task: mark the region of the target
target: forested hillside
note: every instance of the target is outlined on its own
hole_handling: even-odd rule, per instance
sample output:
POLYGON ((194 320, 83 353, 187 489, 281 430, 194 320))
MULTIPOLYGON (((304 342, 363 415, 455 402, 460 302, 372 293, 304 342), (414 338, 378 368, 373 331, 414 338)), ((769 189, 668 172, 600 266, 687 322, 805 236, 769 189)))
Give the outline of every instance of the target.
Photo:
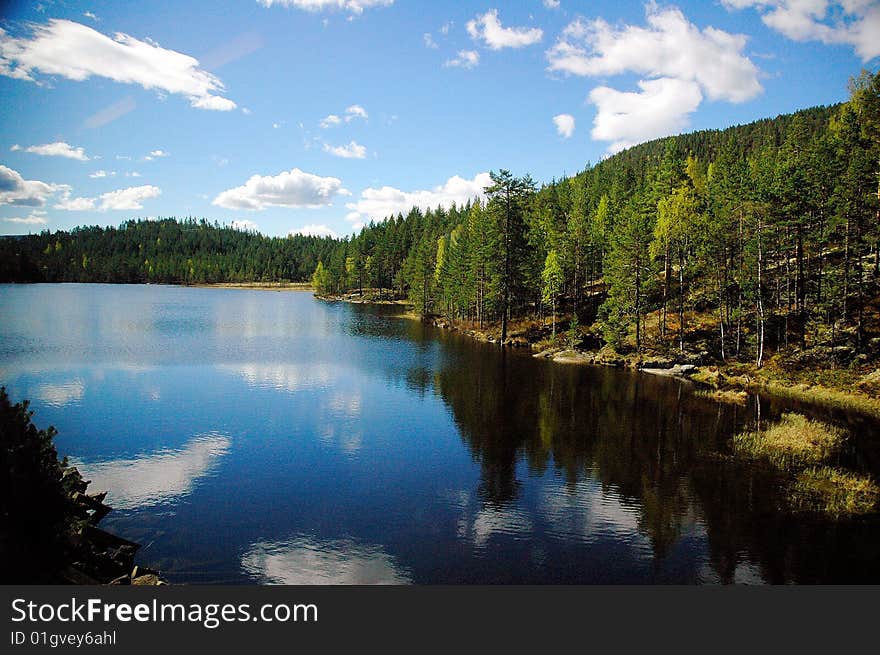
POLYGON ((275 238, 202 221, 168 219, 128 221, 117 227, 82 227, 75 230, 0 239, 0 281, 90 282, 195 284, 202 283, 265 281, 306 281, 320 259, 330 257, 335 245, 331 239, 298 235, 285 238, 275 238))
POLYGON ((320 292, 332 293, 361 288, 392 287, 409 298, 422 314, 441 314, 454 323, 470 325, 499 322, 501 340, 508 338, 508 322, 527 315, 547 318, 554 339, 557 313, 589 329, 595 337, 619 349, 685 351, 687 343, 723 359, 734 355, 761 365, 769 347, 846 344, 861 352, 878 330, 876 301, 880 271, 880 188, 880 75, 863 74, 852 82, 851 100, 839 106, 817 108, 720 131, 705 131, 646 143, 606 159, 578 175, 537 188, 529 176, 517 177, 504 170, 493 175, 486 202, 394 217, 364 229, 356 238, 342 242, 319 264, 313 279, 320 292))
POLYGON ((0 240, 0 281, 43 281, 205 283, 312 279, 321 295, 364 290, 409 298, 419 312, 469 326, 499 325, 501 341, 508 339, 508 323, 530 316, 547 322, 553 340, 558 325, 576 337, 610 344, 618 350, 705 350, 724 360, 733 356, 761 365, 769 348, 847 345, 863 353, 877 333, 880 266, 880 74, 864 73, 853 81, 850 101, 722 130, 703 131, 642 144, 608 158, 577 175, 538 187, 528 175, 518 177, 504 170, 494 174, 485 201, 424 212, 418 209, 371 224, 354 237, 339 240, 300 236, 272 238, 196 220, 129 221, 116 228, 93 227, 0 240))

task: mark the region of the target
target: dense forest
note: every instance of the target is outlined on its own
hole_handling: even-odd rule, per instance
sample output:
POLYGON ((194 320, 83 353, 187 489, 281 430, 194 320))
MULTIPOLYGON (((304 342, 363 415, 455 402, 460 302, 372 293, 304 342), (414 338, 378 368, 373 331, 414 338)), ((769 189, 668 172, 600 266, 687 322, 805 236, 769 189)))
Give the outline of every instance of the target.
POLYGON ((307 281, 320 259, 330 257, 336 245, 330 238, 295 235, 284 238, 273 238, 203 220, 166 218, 157 220, 130 220, 117 227, 81 227, 71 231, 43 232, 38 235, 0 238, 0 282, 89 282, 189 284, 264 281, 307 281))
POLYGON ((781 347, 844 346, 863 353, 878 332, 878 288, 880 284, 880 74, 865 72, 852 80, 850 101, 831 107, 819 107, 723 130, 710 130, 652 141, 611 156, 577 175, 538 187, 528 175, 518 177, 505 170, 494 172, 484 200, 427 211, 418 209, 369 224, 358 235, 340 240, 300 236, 272 238, 196 220, 129 221, 117 228, 93 228, 0 239, 0 281, 209 282, 312 280, 320 294, 365 293, 407 297, 422 315, 441 315, 452 324, 472 326, 499 325, 501 342, 507 341, 510 323, 529 317, 548 321, 551 341, 557 338, 557 323, 577 339, 589 337, 619 350, 683 352, 688 348, 704 350, 723 360, 734 357, 760 366, 770 350, 781 347))
POLYGON ((407 296, 423 315, 440 314, 454 324, 500 323, 500 341, 507 339, 509 321, 528 316, 549 318, 554 339, 557 314, 565 313, 569 331, 580 336, 587 325, 593 337, 622 351, 650 349, 683 352, 689 343, 725 360, 733 355, 761 366, 769 347, 845 346, 863 352, 878 328, 876 302, 880 273, 880 74, 863 73, 851 81, 851 100, 836 106, 815 108, 730 129, 706 131, 648 142, 611 157, 575 176, 537 187, 529 176, 517 177, 504 170, 494 174, 484 202, 393 217, 364 229, 356 238, 338 243, 330 257, 319 262, 312 281, 323 294, 388 286, 407 296))

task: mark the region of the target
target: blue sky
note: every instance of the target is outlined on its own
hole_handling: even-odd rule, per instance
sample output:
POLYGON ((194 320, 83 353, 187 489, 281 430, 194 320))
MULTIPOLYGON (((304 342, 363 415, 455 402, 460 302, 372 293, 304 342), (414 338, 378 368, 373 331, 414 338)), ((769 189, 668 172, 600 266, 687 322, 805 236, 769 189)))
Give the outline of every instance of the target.
POLYGON ((532 0, 517 2, 427 2, 407 0, 239 0, 223 2, 82 2, 45 0, 5 3, 0 28, 0 234, 18 234, 86 225, 116 225, 130 218, 191 215, 280 236, 296 231, 345 235, 367 222, 410 207, 461 202, 480 193, 490 170, 505 168, 541 182, 575 172, 613 152, 644 140, 704 128, 720 128, 847 98, 847 79, 864 67, 876 70, 880 53, 880 0, 725 0, 675 3, 532 0))

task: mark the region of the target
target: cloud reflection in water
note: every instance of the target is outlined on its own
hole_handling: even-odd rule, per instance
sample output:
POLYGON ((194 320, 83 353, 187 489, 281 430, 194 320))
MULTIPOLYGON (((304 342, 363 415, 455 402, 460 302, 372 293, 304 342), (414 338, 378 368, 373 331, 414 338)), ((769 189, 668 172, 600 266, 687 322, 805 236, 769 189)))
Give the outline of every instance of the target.
POLYGON ((260 542, 253 544, 243 556, 241 562, 243 570, 259 584, 279 584, 304 585, 319 584, 342 585, 409 584, 411 580, 408 572, 397 565, 393 557, 389 555, 379 545, 360 545, 348 539, 323 541, 308 537, 300 537, 292 540, 276 542, 260 542))
POLYGON ((229 436, 213 433, 193 438, 180 449, 165 449, 131 458, 89 463, 71 458, 71 464, 77 467, 86 479, 91 479, 90 491, 109 490, 108 503, 116 509, 131 509, 170 502, 191 492, 197 480, 209 474, 216 466, 218 462, 229 450, 231 443, 229 436))

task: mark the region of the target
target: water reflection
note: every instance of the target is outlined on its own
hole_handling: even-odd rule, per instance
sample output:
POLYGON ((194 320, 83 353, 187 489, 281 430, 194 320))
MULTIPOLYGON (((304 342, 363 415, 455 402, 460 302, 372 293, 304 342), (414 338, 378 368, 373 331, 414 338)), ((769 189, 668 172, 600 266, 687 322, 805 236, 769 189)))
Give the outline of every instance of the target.
POLYGON ((217 367, 220 371, 240 375, 250 387, 271 389, 293 393, 301 390, 327 387, 334 378, 333 367, 322 365, 280 364, 254 363, 234 365, 221 365, 217 367))
POLYGON ((61 383, 47 383, 39 385, 36 389, 33 395, 38 399, 53 407, 61 407, 81 400, 85 390, 85 386, 82 379, 77 378, 75 379, 61 383))
POLYGON ((71 458, 71 463, 79 469, 85 478, 92 480, 91 491, 108 490, 108 503, 116 509, 132 509, 172 502, 192 492, 197 480, 211 473, 217 466, 221 458, 228 453, 231 443, 229 437, 219 434, 209 434, 193 438, 181 449, 166 449, 129 459, 121 459, 97 462, 86 462, 71 458))
POLYGON ((520 539, 531 537, 534 530, 534 524, 526 512, 514 506, 485 505, 468 498, 461 506, 462 513, 457 526, 457 534, 459 538, 477 549, 485 549, 493 537, 520 539))
POLYGON ((604 539, 612 539, 629 543, 646 542, 640 523, 640 518, 637 505, 626 505, 619 494, 612 489, 603 489, 594 479, 587 479, 570 486, 548 487, 544 489, 539 502, 540 511, 549 525, 550 533, 560 539, 581 541, 588 543, 604 539))
MULTIPOLYGON (((731 437, 753 420, 755 408, 707 402, 679 381, 618 370, 560 366, 390 315, 396 309, 319 303, 306 294, 144 287, 14 285, 0 291, 0 377, 16 398, 32 397, 39 421, 59 428, 58 446, 94 481, 92 490, 111 490, 113 530, 150 546, 143 562, 164 570, 173 581, 540 583, 753 582, 880 582, 880 519, 839 520, 781 512, 787 482, 776 473, 727 458, 731 437), (182 444, 168 435, 202 435, 182 444), (165 504, 175 502, 172 520, 165 504)), ((846 457, 877 478, 880 471, 880 436, 876 422, 850 424, 857 437, 846 457)), ((764 403, 761 415, 772 421, 786 408, 784 403, 764 403)))
POLYGON ((320 540, 310 537, 300 537, 289 541, 273 542, 258 542, 252 545, 241 558, 242 569, 258 584, 287 584, 292 585, 315 584, 347 585, 382 584, 406 584, 411 582, 408 572, 397 564, 394 558, 388 555, 381 546, 358 544, 349 539, 337 540, 320 540))

